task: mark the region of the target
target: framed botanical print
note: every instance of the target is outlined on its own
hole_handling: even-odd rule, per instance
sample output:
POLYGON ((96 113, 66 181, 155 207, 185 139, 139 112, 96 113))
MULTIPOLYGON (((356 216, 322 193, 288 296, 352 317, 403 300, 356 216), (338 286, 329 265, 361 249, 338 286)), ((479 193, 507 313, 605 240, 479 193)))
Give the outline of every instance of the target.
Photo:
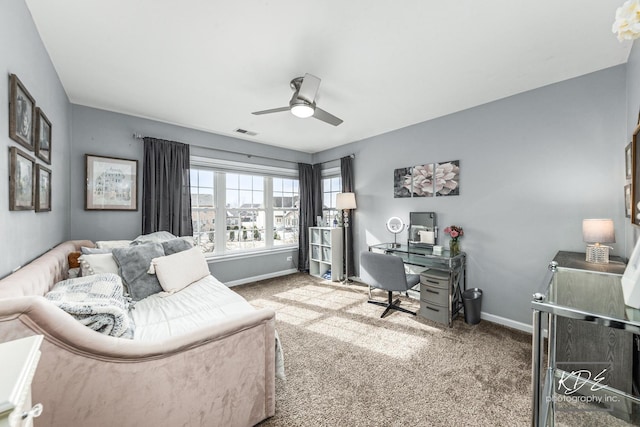
POLYGON ((632 179, 632 166, 633 162, 632 157, 632 142, 631 142, 626 146, 625 151, 625 176, 628 180, 632 179))
POLYGON ((628 184, 624 186, 624 193, 625 211, 625 215, 627 218, 631 218, 632 211, 631 202, 631 184, 628 184))
POLYGON ((35 212, 51 211, 51 171, 37 163, 36 168, 36 177, 35 181, 36 185, 35 202, 35 212))
POLYGON ((11 211, 26 210, 34 210, 34 184, 35 174, 34 167, 35 159, 15 147, 11 147, 10 150, 9 203, 9 208, 11 211))
POLYGON ((31 151, 34 151, 34 129, 35 101, 15 74, 11 74, 10 79, 9 123, 9 137, 31 151))
POLYGON ((40 108, 36 108, 35 142, 35 150, 36 156, 48 164, 51 164, 51 154, 52 132, 52 128, 51 123, 40 108))
POLYGON ((137 160, 133 160, 92 155, 85 155, 86 171, 85 206, 85 210, 124 210, 133 211, 137 210, 137 160))

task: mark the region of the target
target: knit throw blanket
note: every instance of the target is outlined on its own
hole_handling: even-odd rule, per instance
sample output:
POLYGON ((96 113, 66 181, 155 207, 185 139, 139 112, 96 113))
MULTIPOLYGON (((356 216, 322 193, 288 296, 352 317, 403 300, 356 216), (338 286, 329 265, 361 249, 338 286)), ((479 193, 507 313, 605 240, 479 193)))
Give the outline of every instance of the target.
POLYGON ((100 333, 116 337, 133 339, 134 324, 128 313, 130 302, 123 294, 123 285, 121 279, 117 274, 106 273, 65 280, 57 283, 51 291, 44 297, 69 314, 84 325, 100 333))

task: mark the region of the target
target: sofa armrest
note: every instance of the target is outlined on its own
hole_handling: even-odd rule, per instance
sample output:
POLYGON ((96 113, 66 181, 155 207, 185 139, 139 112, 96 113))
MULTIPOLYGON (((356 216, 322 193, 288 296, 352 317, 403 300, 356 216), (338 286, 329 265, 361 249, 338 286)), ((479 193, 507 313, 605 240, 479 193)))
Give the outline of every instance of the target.
POLYGON ((270 309, 257 310, 181 336, 155 342, 142 342, 103 335, 87 328, 42 297, 23 297, 2 300, 0 304, 0 341, 38 334, 44 335, 41 358, 33 383, 34 402, 43 403, 45 409, 39 421, 43 425, 137 426, 142 425, 166 426, 183 425, 254 425, 275 413, 275 312, 270 309))

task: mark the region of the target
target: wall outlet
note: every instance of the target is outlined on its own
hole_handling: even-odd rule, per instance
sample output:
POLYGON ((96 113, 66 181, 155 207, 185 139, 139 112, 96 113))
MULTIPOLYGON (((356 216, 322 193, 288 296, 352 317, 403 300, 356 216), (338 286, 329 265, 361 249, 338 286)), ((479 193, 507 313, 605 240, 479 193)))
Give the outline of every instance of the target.
POLYGON ((288 261, 292 261, 292 256, 289 256, 285 259, 288 261))

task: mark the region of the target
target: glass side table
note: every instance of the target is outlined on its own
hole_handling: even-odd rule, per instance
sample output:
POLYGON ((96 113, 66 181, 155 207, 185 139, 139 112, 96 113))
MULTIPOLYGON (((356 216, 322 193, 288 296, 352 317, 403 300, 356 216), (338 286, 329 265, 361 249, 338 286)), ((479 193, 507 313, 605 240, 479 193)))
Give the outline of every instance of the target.
POLYGON ((556 422, 565 425, 640 425, 640 400, 634 387, 634 374, 638 374, 638 335, 640 331, 640 310, 625 306, 620 281, 625 266, 623 260, 613 256, 609 265, 590 264, 584 261, 584 253, 558 252, 543 282, 543 292, 536 293, 531 304, 533 312, 532 373, 532 426, 553 426, 556 422), (546 356, 544 338, 545 324, 548 336, 546 356))

